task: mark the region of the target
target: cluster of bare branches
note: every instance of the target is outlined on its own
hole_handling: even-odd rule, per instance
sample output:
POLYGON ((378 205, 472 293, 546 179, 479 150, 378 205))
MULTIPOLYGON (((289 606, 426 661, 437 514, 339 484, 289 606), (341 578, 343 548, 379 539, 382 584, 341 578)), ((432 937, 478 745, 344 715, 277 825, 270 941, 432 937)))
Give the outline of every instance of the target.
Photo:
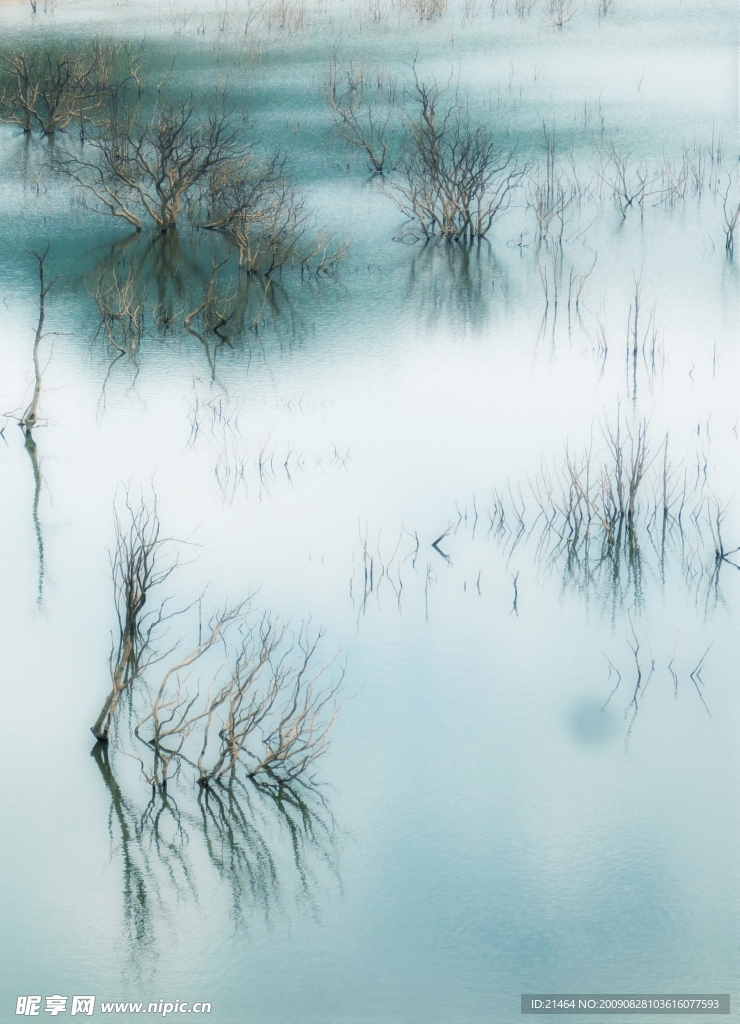
POLYGON ((601 429, 601 448, 590 447, 577 455, 567 448, 562 465, 542 469, 539 475, 522 487, 494 493, 494 501, 489 513, 489 533, 511 553, 518 545, 535 534, 537 557, 562 567, 564 582, 588 593, 598 587, 613 604, 630 599, 638 609, 642 602, 646 550, 652 553, 651 565, 659 579, 665 579, 669 558, 677 555, 686 584, 695 589, 702 580, 716 596, 721 565, 734 563, 721 535, 727 509, 706 489, 706 468, 698 457, 693 471, 688 465, 671 463, 668 436, 658 445, 651 444, 648 422, 643 420, 631 427, 620 411, 613 423, 605 419, 601 429), (528 507, 528 495, 534 499, 534 517, 528 507))
POLYGON ((143 286, 134 266, 130 266, 125 277, 122 280, 115 265, 107 273, 102 271, 93 282, 89 283, 88 287, 97 306, 101 318, 100 325, 112 345, 122 354, 135 355, 141 341, 144 329, 144 322, 148 293, 143 286))
POLYGON ((172 542, 162 537, 156 499, 133 506, 127 492, 122 502, 127 523, 122 522, 118 509, 114 507, 115 545, 111 554, 111 568, 117 624, 117 635, 111 650, 110 661, 111 687, 91 731, 98 741, 107 742, 122 699, 140 678, 146 669, 165 656, 156 646, 164 623, 169 619, 166 602, 160 603, 156 609, 146 608, 152 590, 163 585, 177 566, 177 557, 169 558, 162 564, 163 548, 172 542))
POLYGON ((288 170, 286 156, 277 150, 266 162, 256 161, 251 154, 237 162, 225 161, 211 174, 201 200, 205 213, 199 225, 202 229, 216 231, 228 238, 239 253, 239 268, 247 273, 268 277, 288 265, 300 265, 302 272, 313 274, 332 274, 347 255, 347 242, 337 244, 327 236, 313 232, 313 219, 307 208, 305 196, 297 186, 288 170))
POLYGON ((721 168, 724 159, 722 133, 708 145, 683 146, 681 160, 673 161, 665 157, 658 161, 632 157, 632 153, 610 141, 608 154, 602 160, 596 171, 598 177, 607 188, 624 219, 630 209, 639 209, 643 215, 646 203, 656 206, 673 204, 691 194, 700 195, 706 186, 715 193, 719 192, 721 168))
POLYGON ((262 777, 276 785, 290 783, 309 776, 316 761, 327 751, 328 735, 338 713, 337 698, 342 675, 325 685, 322 678, 331 666, 316 664, 317 648, 324 633, 303 625, 295 636, 286 625, 265 614, 255 621, 248 601, 219 610, 210 621, 200 642, 165 671, 160 684, 151 694, 132 731, 140 747, 135 753, 148 784, 165 789, 171 777, 187 764, 196 771, 197 784, 206 787, 224 781, 262 777), (192 666, 205 661, 213 672, 213 663, 205 656, 217 646, 221 655, 210 681, 192 680, 192 666))
MULTIPOLYGON (((385 105, 368 103, 365 78, 365 65, 357 69, 352 61, 339 68, 335 54, 327 69, 325 89, 328 102, 334 113, 334 127, 338 134, 352 148, 364 155, 368 168, 373 174, 382 175, 389 169, 392 122, 394 113, 395 87, 390 83, 387 97, 382 97, 385 105)), ((383 76, 377 74, 375 93, 380 94, 386 84, 383 76)))
POLYGON ((415 68, 409 90, 415 114, 407 117, 405 151, 393 176, 388 179, 385 189, 412 225, 403 236, 426 241, 469 242, 485 238, 498 216, 508 208, 513 192, 520 184, 528 168, 518 161, 516 149, 496 140, 490 128, 472 123, 468 112, 458 98, 443 102, 444 91, 435 83, 429 84, 420 80, 415 68))
POLYGON ((293 34, 303 29, 306 24, 308 11, 307 4, 302 0, 268 0, 268 2, 262 5, 261 13, 266 25, 269 29, 276 28, 293 34))
POLYGON ((538 231, 539 244, 550 236, 553 225, 558 224, 557 239, 562 246, 563 236, 568 208, 583 195, 583 188, 576 173, 569 175, 557 159, 555 130, 548 130, 544 123, 543 130, 546 153, 544 168, 539 160, 534 161, 529 170, 526 191, 528 205, 533 211, 537 220, 538 231))
POLYGON ((561 29, 579 13, 580 9, 580 4, 575 0, 547 0, 546 9, 546 14, 550 23, 553 27, 561 29))
POLYGON ((196 772, 197 784, 206 787, 226 781, 262 779, 264 784, 282 786, 310 777, 313 766, 327 749, 329 732, 338 714, 337 699, 344 672, 324 683, 334 664, 318 663, 317 652, 324 632, 303 624, 297 632, 268 614, 255 617, 249 598, 216 611, 205 627, 200 622, 198 643, 183 655, 180 642, 164 646, 165 625, 194 606, 170 612, 167 598, 151 606, 152 591, 164 584, 177 566, 177 557, 163 560, 163 548, 168 542, 161 535, 156 499, 134 506, 125 495, 126 525, 116 513, 116 543, 111 560, 118 628, 110 660, 111 688, 91 730, 98 741, 125 749, 122 731, 116 727, 126 697, 134 749, 124 751, 137 760, 148 783, 158 789, 166 789, 169 780, 187 765, 196 772), (144 678, 155 664, 170 659, 158 686, 150 688, 144 678))
POLYGON ((399 6, 404 10, 412 14, 421 21, 433 21, 441 17, 447 12, 448 4, 448 0, 399 0, 399 6))
POLYGON ((49 136, 101 113, 106 102, 128 80, 138 80, 140 56, 125 44, 96 41, 68 50, 36 49, 10 51, 0 54, 0 120, 17 125, 27 134, 36 129, 49 136))
POLYGON ((731 174, 728 178, 727 186, 722 197, 723 205, 725 240, 725 248, 728 258, 734 257, 734 248, 735 232, 740 222, 740 200, 735 196, 734 201, 730 199, 733 183, 731 174))
POLYGON ((77 183, 100 211, 123 219, 139 232, 147 216, 157 232, 165 233, 175 227, 196 186, 203 186, 226 165, 243 159, 247 149, 239 121, 228 108, 225 96, 201 114, 192 99, 182 103, 170 101, 161 92, 153 113, 147 113, 138 99, 132 103, 119 103, 111 115, 100 120, 83 145, 54 151, 53 166, 77 183))

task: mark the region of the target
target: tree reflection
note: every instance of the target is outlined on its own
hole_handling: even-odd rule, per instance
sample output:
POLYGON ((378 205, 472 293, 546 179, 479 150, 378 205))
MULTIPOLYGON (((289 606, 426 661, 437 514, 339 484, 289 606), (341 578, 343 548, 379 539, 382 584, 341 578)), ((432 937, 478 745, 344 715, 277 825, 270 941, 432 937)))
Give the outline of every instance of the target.
POLYGON ((42 483, 42 479, 36 443, 30 430, 25 433, 24 446, 31 462, 34 482, 34 494, 32 508, 32 519, 36 538, 38 557, 37 588, 37 603, 41 604, 43 597, 43 588, 45 572, 43 535, 39 515, 39 506, 42 483))
POLYGON ((231 779, 228 783, 198 789, 197 793, 152 787, 146 804, 125 793, 113 765, 114 750, 99 742, 91 751, 111 800, 108 823, 112 855, 118 854, 122 870, 123 913, 127 938, 135 960, 154 950, 156 910, 166 911, 170 897, 197 899, 209 866, 228 890, 231 915, 236 927, 247 927, 255 914, 265 920, 277 909, 286 910, 289 893, 313 904, 322 864, 336 880, 336 824, 325 796, 313 785, 231 779))
POLYGON ((481 240, 473 246, 462 247, 454 244, 439 246, 428 245, 414 254, 409 264, 407 283, 407 298, 431 324, 438 325, 440 320, 445 320, 459 329, 460 325, 480 325, 487 322, 496 287, 505 289, 504 268, 497 260, 489 241, 481 240))
POLYGON ((84 285, 95 302, 99 319, 96 337, 104 339, 112 350, 111 368, 125 355, 138 366, 143 341, 156 334, 193 339, 203 348, 212 380, 216 379, 218 356, 224 351, 252 345, 265 329, 285 331, 295 337, 305 323, 306 308, 324 297, 322 281, 334 276, 336 265, 284 267, 269 275, 245 271, 227 243, 219 236, 204 237, 193 231, 175 229, 150 238, 138 233, 113 244, 84 277, 84 285))

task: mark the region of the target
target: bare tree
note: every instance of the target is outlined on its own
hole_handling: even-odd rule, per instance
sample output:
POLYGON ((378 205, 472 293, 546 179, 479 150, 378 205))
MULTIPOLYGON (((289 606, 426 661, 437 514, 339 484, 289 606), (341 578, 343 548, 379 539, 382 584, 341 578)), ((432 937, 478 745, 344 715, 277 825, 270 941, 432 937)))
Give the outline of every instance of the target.
POLYGON ((432 21, 443 16, 447 12, 448 0, 401 0, 400 6, 408 12, 413 14, 421 21, 432 21))
POLYGON ((552 223, 560 221, 559 241, 562 241, 567 209, 579 195, 579 189, 558 166, 556 159, 556 142, 554 130, 549 132, 543 123, 543 130, 547 155, 544 172, 538 160, 533 166, 528 176, 529 180, 526 191, 528 204, 535 214, 538 224, 538 238, 540 242, 547 239, 552 223))
POLYGON ((666 201, 671 192, 679 187, 680 183, 666 178, 657 167, 653 166, 645 159, 633 160, 630 152, 625 152, 622 147, 617 147, 611 141, 609 157, 599 170, 598 175, 612 191, 613 198, 623 217, 626 218, 628 209, 638 207, 642 213, 645 201, 649 199, 659 202, 666 201))
POLYGON ((92 730, 98 742, 108 743, 124 695, 128 694, 138 751, 133 753, 150 785, 165 790, 170 778, 188 764, 195 772, 200 786, 262 777, 268 786, 289 784, 307 778, 314 763, 326 752, 329 731, 338 713, 336 701, 344 674, 326 684, 321 681, 331 665, 317 663, 317 649, 324 633, 312 633, 306 624, 293 636, 288 626, 266 614, 255 621, 249 598, 215 612, 204 631, 200 624, 198 644, 185 654, 177 653, 180 641, 163 650, 162 625, 193 606, 169 613, 166 599, 148 611, 146 605, 152 591, 166 581, 177 565, 176 557, 160 565, 166 539, 161 536, 156 499, 133 507, 127 494, 124 503, 129 522, 125 527, 116 512, 116 544, 111 560, 119 635, 110 656, 111 688, 92 730), (133 685, 157 663, 174 657, 155 690, 133 685), (191 675, 197 668, 202 676, 194 683, 191 675), (211 682, 202 686, 204 674, 211 682))
POLYGON ((326 97, 335 115, 334 120, 335 130, 346 143, 366 156, 368 168, 374 174, 381 175, 385 172, 389 155, 391 118, 393 114, 394 91, 392 89, 388 109, 381 113, 370 104, 365 104, 362 88, 362 75, 359 81, 352 64, 345 65, 339 73, 334 60, 328 68, 326 83, 326 97))
POLYGON ((248 779, 263 774, 287 783, 304 775, 326 750, 329 731, 337 716, 336 698, 342 679, 323 688, 318 685, 328 666, 314 667, 316 651, 323 634, 320 630, 312 637, 304 626, 295 640, 289 639, 287 627, 264 616, 258 625, 249 628, 237 651, 230 674, 225 684, 207 706, 202 748, 198 759, 199 785, 206 786, 228 775, 233 777, 240 766, 244 766, 248 779), (217 749, 211 755, 209 742, 219 722, 217 749))
POLYGON ((165 602, 151 612, 144 611, 151 591, 165 582, 177 566, 177 559, 170 559, 164 566, 159 564, 166 539, 162 537, 156 498, 149 502, 142 501, 137 508, 132 506, 128 492, 124 500, 125 513, 129 521, 125 526, 114 506, 116 542, 110 557, 118 631, 110 656, 111 689, 91 730, 98 741, 107 743, 113 721, 123 696, 141 676, 145 669, 167 655, 155 646, 159 629, 167 618, 165 602))
POLYGON ((561 29, 580 11, 580 5, 574 0, 547 0, 547 15, 552 26, 561 29))
POLYGON ((469 115, 457 100, 441 106, 442 91, 437 85, 421 82, 415 70, 410 96, 417 109, 417 116, 408 118, 406 155, 384 189, 414 226, 405 234, 428 241, 435 240, 466 242, 485 237, 498 216, 508 208, 513 190, 518 187, 528 167, 519 164, 515 149, 496 141, 490 129, 471 124, 469 115))
POLYGON ((21 50, 0 54, 0 120, 18 125, 26 134, 37 128, 47 136, 66 129, 74 122, 100 112, 108 94, 120 85, 120 81, 136 76, 137 59, 129 48, 122 45, 97 41, 79 48, 68 50, 21 50))
POLYGON ((45 298, 59 277, 54 278, 49 282, 45 282, 45 263, 50 247, 48 245, 43 254, 32 252, 38 263, 39 279, 39 295, 38 304, 39 312, 33 348, 34 376, 34 388, 31 401, 19 421, 27 437, 29 436, 38 419, 39 406, 42 391, 43 377, 40 359, 40 345, 44 336, 43 331, 45 316, 45 298))
POLYGON ((311 767, 326 752, 329 731, 337 716, 336 700, 343 676, 324 686, 319 682, 329 666, 315 664, 317 648, 323 634, 310 635, 305 625, 294 638, 287 626, 265 614, 255 623, 247 601, 215 613, 198 645, 169 668, 133 731, 146 753, 134 753, 149 784, 163 789, 185 764, 195 769, 200 787, 261 777, 267 785, 286 785, 308 777, 311 767), (192 669, 204 661, 203 673, 214 678, 203 695, 200 680, 192 684, 192 669), (219 666, 208 665, 207 655, 216 647, 222 650, 219 666), (235 631, 238 639, 235 645, 230 640, 235 631))
POLYGON ((735 232, 740 221, 740 202, 730 201, 730 194, 732 187, 732 177, 728 175, 728 184, 723 196, 723 210, 725 225, 726 247, 726 253, 729 258, 732 258, 734 254, 734 238, 735 232))
POLYGON ((195 188, 204 185, 214 173, 243 159, 247 151, 237 120, 229 111, 224 97, 203 114, 198 113, 192 99, 178 104, 161 97, 152 115, 145 115, 139 104, 123 105, 119 113, 102 120, 82 148, 53 154, 54 168, 67 174, 95 199, 100 212, 122 218, 139 231, 148 216, 158 233, 165 233, 175 227, 195 188))

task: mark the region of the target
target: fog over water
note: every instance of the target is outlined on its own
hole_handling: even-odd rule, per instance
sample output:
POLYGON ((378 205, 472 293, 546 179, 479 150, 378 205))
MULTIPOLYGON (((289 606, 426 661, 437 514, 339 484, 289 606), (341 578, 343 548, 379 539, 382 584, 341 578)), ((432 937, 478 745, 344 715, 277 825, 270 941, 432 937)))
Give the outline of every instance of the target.
POLYGON ((562 27, 551 0, 409 0, 123 3, 0 2, 1 99, 9 54, 69 52, 98 40, 128 44, 142 90, 128 80, 117 99, 153 117, 163 96, 197 119, 221 104, 251 143, 254 168, 279 151, 307 228, 301 250, 276 273, 248 272, 231 235, 203 229, 205 196, 186 204, 177 226, 161 236, 112 216, 59 164, 91 153, 102 114, 47 136, 0 123, 0 523, 2 691, 2 1021, 14 1019, 18 995, 96 995, 98 1002, 209 1001, 211 1024, 507 1024, 519 1019, 521 992, 732 993, 732 1018, 738 1017, 738 698, 740 567, 738 260, 727 221, 738 207, 738 23, 735 3, 658 0, 567 3, 562 27), (165 776, 146 718, 167 670, 204 640, 213 616, 250 596, 251 609, 224 643, 179 673, 177 700, 206 701, 249 631, 283 623, 286 643, 318 636, 316 688, 340 684, 327 750, 295 782, 244 770, 211 785, 197 784, 203 719, 190 724, 165 776), (486 130, 519 176, 484 239, 424 242, 398 197, 419 117, 414 80, 440 89, 439 111, 486 130), (157 657, 125 694, 105 745, 90 734, 115 674, 120 632, 114 597, 116 518, 128 529, 127 501, 160 521, 159 566, 174 566, 145 606, 181 611, 155 634, 157 657), (341 138, 338 107, 386 122, 387 166, 372 176, 364 152, 341 138), (39 418, 19 430, 33 397, 40 259, 47 247, 39 418), (118 317, 125 289, 139 313, 118 317))

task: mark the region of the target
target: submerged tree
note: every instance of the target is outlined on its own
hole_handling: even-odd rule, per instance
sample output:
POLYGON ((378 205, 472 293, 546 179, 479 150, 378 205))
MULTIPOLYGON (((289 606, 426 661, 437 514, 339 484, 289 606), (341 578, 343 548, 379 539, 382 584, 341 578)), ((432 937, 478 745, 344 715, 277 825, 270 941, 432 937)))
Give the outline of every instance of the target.
POLYGON ((250 274, 269 276, 287 265, 297 264, 311 272, 331 273, 345 256, 347 245, 334 245, 330 239, 313 231, 313 220, 307 208, 305 196, 295 183, 287 167, 286 157, 277 150, 267 161, 260 161, 252 155, 236 162, 225 163, 211 174, 202 196, 203 217, 197 221, 200 228, 218 232, 226 237, 239 252, 239 268, 250 274))
POLYGON ((735 232, 740 222, 740 202, 736 198, 734 202, 730 199, 733 181, 731 174, 728 178, 727 187, 722 197, 723 207, 725 239, 726 239, 725 248, 727 256, 732 259, 734 255, 734 250, 735 232))
POLYGON ((38 128, 44 135, 51 136, 70 127, 73 123, 100 113, 108 96, 119 87, 121 81, 137 76, 137 59, 130 49, 123 44, 95 42, 67 50, 35 49, 12 51, 0 54, 0 121, 19 125, 27 134, 38 128))
POLYGON ((156 499, 148 503, 142 501, 138 508, 133 508, 127 493, 124 504, 129 523, 125 527, 114 508, 116 542, 111 557, 111 566, 118 631, 110 656, 111 688, 91 731, 98 741, 107 743, 113 722, 123 697, 141 676, 145 669, 165 655, 155 647, 160 628, 168 617, 163 603, 152 612, 145 607, 152 590, 165 582, 178 563, 175 559, 162 566, 162 550, 167 540, 162 537, 156 499))
MULTIPOLYGON (((159 236, 174 232, 186 210, 196 227, 220 233, 239 251, 239 268, 251 274, 269 275, 287 265, 298 263, 303 271, 331 273, 347 250, 314 231, 304 196, 295 183, 280 150, 265 159, 258 158, 247 120, 230 109, 225 95, 202 114, 192 97, 182 104, 159 94, 153 113, 145 111, 140 98, 129 104, 122 97, 108 117, 96 119, 80 147, 67 147, 52 154, 52 165, 76 182, 100 212, 125 220, 139 233, 148 221, 159 236)), ((98 284, 93 289, 105 327, 113 343, 122 330, 126 337, 123 348, 129 352, 131 340, 140 337, 141 311, 128 284, 117 279, 98 284)))
POLYGON ((325 686, 319 684, 328 666, 314 664, 322 632, 310 635, 306 626, 294 637, 286 626, 265 614, 255 622, 247 602, 218 611, 211 621, 204 639, 165 673, 153 699, 135 727, 134 734, 149 754, 138 754, 143 772, 150 785, 166 788, 169 779, 186 764, 197 769, 197 784, 207 787, 217 782, 262 776, 276 783, 291 783, 308 774, 315 761, 326 752, 329 731, 337 715, 336 698, 341 680, 325 686), (220 666, 204 695, 198 685, 189 686, 191 667, 205 658, 215 645, 225 649, 220 666))
MULTIPOLYGON (((334 113, 334 127, 339 136, 351 147, 366 157, 368 169, 375 175, 383 175, 388 169, 390 150, 391 126, 395 89, 391 86, 387 109, 378 111, 378 107, 365 103, 364 90, 365 67, 356 70, 352 62, 339 69, 335 57, 328 66, 325 87, 328 102, 334 113)), ((378 73, 378 90, 383 83, 378 73)))
POLYGON ((443 105, 443 92, 437 85, 421 82, 414 68, 414 79, 410 88, 412 102, 416 108, 416 116, 408 117, 406 151, 395 174, 390 178, 385 190, 413 225, 405 234, 416 239, 469 242, 485 238, 497 217, 506 210, 527 169, 518 160, 515 149, 497 140, 489 128, 472 123, 469 113, 457 99, 443 105))
MULTIPOLYGON (((125 502, 129 523, 125 528, 116 514, 116 544, 111 560, 119 635, 110 656, 111 688, 91 732, 99 742, 109 742, 125 695, 128 699, 134 748, 126 751, 138 760, 147 783, 165 790, 170 779, 189 765, 199 786, 262 778, 268 786, 291 784, 309 777, 312 766, 327 751, 328 735, 338 713, 336 702, 343 675, 325 684, 321 681, 332 665, 317 663, 317 652, 323 633, 302 625, 297 633, 267 613, 255 617, 249 599, 217 610, 204 630, 200 624, 198 643, 184 655, 179 641, 164 650, 162 626, 191 607, 169 613, 167 600, 146 609, 152 590, 166 581, 177 565, 176 558, 161 565, 164 545, 155 500, 132 507, 127 494, 125 502), (172 658, 157 688, 150 691, 143 677, 156 663, 172 658), (195 670, 202 672, 199 681, 192 681, 195 670)), ((114 742, 119 746, 125 741, 117 734, 114 742)))
POLYGON ((53 166, 70 177, 97 201, 97 207, 101 212, 121 218, 140 232, 147 217, 159 233, 166 233, 176 226, 186 204, 193 199, 193 189, 206 184, 211 175, 245 156, 248 150, 238 119, 230 112, 224 99, 201 114, 192 99, 180 104, 160 96, 153 113, 147 114, 139 102, 128 105, 121 103, 114 114, 101 120, 83 146, 53 155, 53 166))
POLYGON ((50 246, 47 247, 43 254, 32 252, 38 264, 39 280, 39 293, 38 306, 39 312, 33 348, 34 378, 34 386, 32 398, 30 403, 20 418, 19 423, 28 437, 37 422, 43 382, 43 375, 40 358, 40 346, 44 336, 43 330, 46 310, 46 296, 59 278, 54 278, 48 283, 45 278, 45 264, 50 246))

